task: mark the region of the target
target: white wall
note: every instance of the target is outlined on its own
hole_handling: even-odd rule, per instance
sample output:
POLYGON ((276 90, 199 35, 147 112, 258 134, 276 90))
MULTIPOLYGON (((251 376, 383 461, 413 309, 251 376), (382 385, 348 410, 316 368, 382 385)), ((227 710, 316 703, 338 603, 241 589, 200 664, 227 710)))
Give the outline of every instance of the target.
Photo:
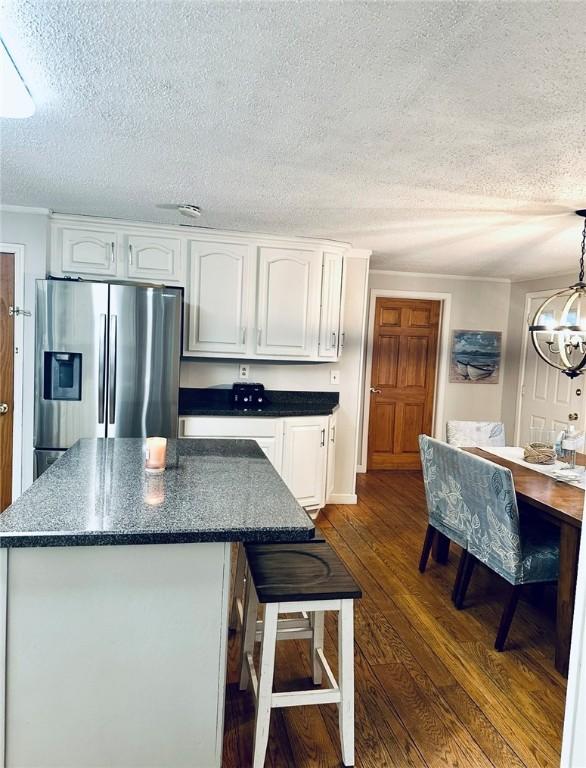
MULTIPOLYGON (((451 337, 451 331, 459 329, 502 331, 503 358, 499 383, 491 384, 450 383, 447 378, 450 371, 446 370, 445 393, 443 417, 444 422, 450 419, 477 420, 500 420, 502 411, 504 374, 507 366, 507 332, 511 284, 507 281, 500 281, 453 277, 443 277, 379 271, 372 270, 369 279, 369 292, 374 289, 446 294, 451 296, 450 316, 442 319, 442 323, 447 322, 451 337)), ((439 356, 449 356, 450 348, 444 348, 440 339, 439 356)), ((445 434, 445 423, 441 431, 445 434)))
MULTIPOLYGON (((36 278, 44 278, 46 273, 48 232, 48 215, 44 213, 31 212, 24 209, 20 212, 0 209, 0 242, 24 245, 24 308, 32 313, 30 317, 17 318, 16 322, 24 322, 23 373, 22 461, 21 474, 23 491, 33 482, 33 443, 34 389, 35 283, 36 278)), ((16 462, 19 457, 12 457, 16 462)))
MULTIPOLYGON (((354 256, 346 257, 344 263, 346 287, 344 310, 345 347, 338 363, 304 363, 252 362, 250 368, 250 380, 262 382, 267 389, 304 391, 339 391, 340 407, 338 414, 334 494, 338 503, 351 503, 355 493, 356 448, 362 386, 362 359, 366 300, 365 291, 368 275, 368 258, 356 251, 354 256), (337 387, 330 384, 330 371, 333 367, 340 372, 340 383, 337 387)), ((183 361, 181 368, 181 387, 202 387, 229 386, 238 379, 238 362, 200 361, 183 361)))

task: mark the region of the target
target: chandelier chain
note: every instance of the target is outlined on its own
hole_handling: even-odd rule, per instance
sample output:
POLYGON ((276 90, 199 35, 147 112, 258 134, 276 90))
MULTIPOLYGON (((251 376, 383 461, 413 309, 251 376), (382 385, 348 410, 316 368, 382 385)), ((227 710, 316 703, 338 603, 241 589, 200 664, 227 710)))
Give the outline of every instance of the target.
POLYGON ((586 218, 585 220, 582 235, 581 247, 580 266, 580 270, 579 281, 583 283, 584 277, 584 263, 586 252, 586 218))

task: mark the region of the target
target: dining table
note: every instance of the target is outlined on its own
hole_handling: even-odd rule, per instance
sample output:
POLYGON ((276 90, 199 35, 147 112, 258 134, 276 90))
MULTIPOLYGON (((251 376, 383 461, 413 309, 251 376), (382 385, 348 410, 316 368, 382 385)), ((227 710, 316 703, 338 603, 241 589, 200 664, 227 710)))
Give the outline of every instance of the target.
MULTIPOLYGON (((584 483, 564 481, 553 476, 546 467, 537 468, 522 460, 523 448, 500 449, 475 447, 463 449, 511 470, 519 506, 525 515, 530 514, 553 523, 560 529, 559 578, 557 588, 556 632, 555 645, 555 667, 562 675, 567 677, 568 672, 582 522, 585 496, 584 483)), ((434 549, 434 556, 439 562, 447 560, 449 540, 437 536, 437 543, 434 549)), ((576 461, 578 465, 586 466, 586 455, 578 454, 576 461)))

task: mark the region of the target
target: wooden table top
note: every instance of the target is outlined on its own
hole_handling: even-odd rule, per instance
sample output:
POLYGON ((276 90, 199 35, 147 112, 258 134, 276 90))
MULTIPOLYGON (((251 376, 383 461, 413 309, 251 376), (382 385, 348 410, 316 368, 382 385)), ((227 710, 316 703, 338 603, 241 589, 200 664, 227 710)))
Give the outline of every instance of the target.
MULTIPOLYGON (((517 495, 520 500, 540 509, 564 523, 581 528, 583 514, 585 491, 580 488, 565 482, 557 481, 531 468, 529 464, 525 466, 508 460, 479 448, 466 448, 467 451, 511 470, 517 495)), ((584 463, 584 457, 580 457, 579 463, 584 463)))

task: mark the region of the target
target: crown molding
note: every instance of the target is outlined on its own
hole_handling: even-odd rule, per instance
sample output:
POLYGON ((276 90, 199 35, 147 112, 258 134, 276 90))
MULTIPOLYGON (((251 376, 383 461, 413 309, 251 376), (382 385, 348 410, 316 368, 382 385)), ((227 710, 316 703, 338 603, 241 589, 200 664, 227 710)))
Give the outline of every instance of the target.
POLYGON ((391 270, 375 269, 370 269, 369 274, 379 274, 406 277, 445 279, 472 281, 491 282, 509 284, 512 282, 510 278, 500 278, 484 276, 463 275, 444 273, 435 273, 413 272, 391 270))
POLYGON ((37 207, 32 207, 16 205, 4 204, 0 204, 0 212, 13 213, 27 214, 42 215, 50 215, 51 210, 47 208, 37 207))

